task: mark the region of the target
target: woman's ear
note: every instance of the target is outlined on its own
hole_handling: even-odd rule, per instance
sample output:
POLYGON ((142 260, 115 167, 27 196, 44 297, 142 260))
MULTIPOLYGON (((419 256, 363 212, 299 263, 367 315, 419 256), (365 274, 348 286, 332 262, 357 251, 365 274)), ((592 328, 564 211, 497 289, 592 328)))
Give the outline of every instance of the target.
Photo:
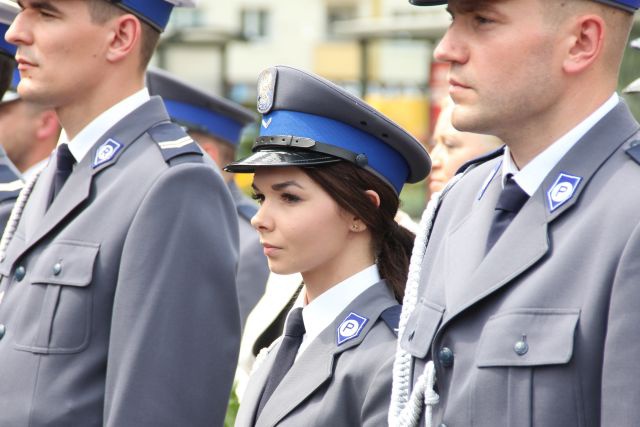
POLYGON ((107 59, 111 62, 117 62, 129 56, 136 46, 140 45, 141 32, 142 30, 140 21, 133 14, 125 14, 113 19, 109 42, 107 54, 107 59))

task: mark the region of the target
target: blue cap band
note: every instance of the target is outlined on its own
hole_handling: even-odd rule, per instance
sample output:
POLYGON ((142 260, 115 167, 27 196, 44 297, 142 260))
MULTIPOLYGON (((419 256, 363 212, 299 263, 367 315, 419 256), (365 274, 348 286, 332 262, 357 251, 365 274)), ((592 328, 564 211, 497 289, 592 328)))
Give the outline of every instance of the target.
POLYGON ((0 43, 0 51, 13 57, 16 55, 17 50, 17 46, 7 42, 5 39, 5 34, 10 26, 6 24, 0 24, 0 36, 1 34, 0 43))
POLYGON ((168 22, 174 6, 173 4, 166 1, 136 0, 121 0, 116 2, 146 21, 160 31, 164 30, 168 22))
POLYGON ((181 122, 188 126, 192 125, 198 128, 196 130, 203 129, 208 133, 214 136, 222 139, 234 145, 238 144, 242 130, 244 125, 229 118, 224 116, 218 115, 209 110, 188 104, 165 99, 164 102, 170 116, 174 121, 181 122))
POLYGON ((631 12, 635 12, 640 6, 640 0, 595 0, 597 1, 619 7, 627 10, 631 12))
POLYGON ((269 123, 268 127, 261 126, 260 136, 269 136, 292 135, 300 137, 310 138, 318 142, 342 148, 356 154, 366 154, 368 161, 368 166, 387 180, 399 194, 409 175, 409 166, 400 153, 381 140, 367 133, 341 122, 324 117, 305 113, 287 110, 276 110, 263 116, 263 122, 269 123))

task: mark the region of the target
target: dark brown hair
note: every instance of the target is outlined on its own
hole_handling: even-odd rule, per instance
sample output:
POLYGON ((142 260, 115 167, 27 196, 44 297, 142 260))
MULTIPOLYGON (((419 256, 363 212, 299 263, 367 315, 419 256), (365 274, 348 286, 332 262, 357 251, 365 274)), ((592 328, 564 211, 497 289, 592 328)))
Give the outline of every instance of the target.
POLYGON ((12 80, 13 74, 16 64, 15 60, 11 57, 4 54, 0 54, 0 100, 5 92, 10 88, 12 80))
MULTIPOLYGON (((141 72, 145 71, 152 57, 159 40, 160 34, 158 31, 144 21, 140 19, 142 32, 141 37, 141 56, 140 60, 141 72)), ((88 0, 87 4, 92 22, 102 24, 115 17, 128 13, 106 0, 88 0)))
POLYGON ((372 173, 347 162, 340 162, 334 164, 318 167, 307 167, 301 169, 306 173, 328 193, 342 209, 358 217, 370 230, 377 259, 377 264, 382 278, 386 280, 393 291, 397 300, 401 303, 406 283, 411 252, 413 247, 414 235, 406 229, 398 225, 394 219, 399 206, 399 200, 394 190, 387 184, 372 173), (376 207, 365 193, 368 189, 374 191, 380 196, 380 206, 376 207))

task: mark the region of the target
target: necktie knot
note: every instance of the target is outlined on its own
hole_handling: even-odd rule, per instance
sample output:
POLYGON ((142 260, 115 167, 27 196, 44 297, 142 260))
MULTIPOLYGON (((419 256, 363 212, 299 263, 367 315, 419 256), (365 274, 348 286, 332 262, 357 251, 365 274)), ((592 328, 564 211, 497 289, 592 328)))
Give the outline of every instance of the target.
POLYGON ((284 334, 286 336, 300 338, 305 334, 305 328, 302 313, 302 308, 296 308, 291 311, 287 320, 286 327, 284 334))
POLYGON ((75 159, 68 146, 68 144, 64 143, 58 146, 56 150, 56 168, 50 193, 49 204, 50 206, 51 204, 72 172, 75 163, 75 159))
POLYGON ((517 213, 521 208, 529 197, 527 193, 521 188, 513 178, 513 175, 509 174, 505 181, 504 187, 500 195, 496 206, 496 210, 501 210, 513 213, 517 213))

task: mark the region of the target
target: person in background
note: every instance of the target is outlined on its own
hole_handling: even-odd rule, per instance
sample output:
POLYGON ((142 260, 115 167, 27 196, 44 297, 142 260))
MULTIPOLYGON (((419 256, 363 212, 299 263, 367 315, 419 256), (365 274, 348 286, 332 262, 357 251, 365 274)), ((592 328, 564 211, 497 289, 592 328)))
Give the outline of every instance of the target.
POLYGON ((299 304, 287 316, 284 336, 263 353, 245 391, 236 422, 239 427, 322 425, 331 426, 378 426, 384 424, 389 400, 399 303, 403 296, 413 235, 394 221, 399 202, 398 196, 405 182, 418 182, 428 174, 430 166, 428 154, 421 144, 393 122, 345 90, 317 76, 287 66, 276 66, 261 72, 258 84, 258 110, 262 115, 260 135, 253 146, 253 154, 226 167, 229 172, 254 172, 253 190, 261 206, 251 222, 258 232, 272 272, 280 274, 301 273, 304 283, 299 304))
POLYGON ((450 98, 445 98, 435 126, 430 153, 432 161, 432 169, 428 179, 429 189, 432 194, 441 191, 447 183, 465 163, 497 149, 503 145, 502 141, 494 136, 459 131, 453 127, 451 120, 453 111, 455 106, 450 98))
POLYGON ((6 92, 0 103, 0 128, 2 132, 0 136, 0 144, 5 150, 8 156, 19 170, 22 175, 24 181, 28 181, 31 176, 44 167, 59 140, 61 128, 55 110, 47 106, 43 106, 22 100, 16 91, 19 80, 19 73, 15 71, 11 89, 6 92))
POLYGON ((640 418, 638 364, 634 355, 639 353, 640 293, 640 194, 635 184, 640 182, 640 126, 616 92, 623 54, 640 0, 411 0, 418 5, 446 4, 452 22, 433 53, 436 60, 449 63, 449 94, 455 103, 451 123, 460 131, 497 135, 506 147, 468 164, 427 208, 416 240, 402 312, 389 426, 527 426, 544 427, 587 426, 637 426, 640 418))
POLYGON ((173 0, 20 0, 21 9, 6 34, 6 40, 18 46, 16 57, 21 78, 17 91, 23 100, 54 108, 69 141, 58 145, 54 159, 24 186, 0 246, 0 426, 64 427, 177 426, 203 427, 223 425, 237 357, 240 328, 235 282, 238 248, 237 215, 228 190, 215 165, 180 127, 172 122, 160 98, 150 96, 144 85, 145 70, 175 5, 192 5, 191 1, 173 0), (210 226, 214 216, 218 226, 210 226))
MULTIPOLYGON (((0 100, 8 93, 11 86, 13 75, 16 68, 16 62, 14 57, 16 52, 16 46, 4 41, 4 36, 11 23, 20 9, 14 1, 6 0, 0 0, 0 100)), ((6 153, 4 149, 0 145, 0 234, 4 230, 7 223, 16 199, 23 186, 23 181, 20 173, 6 153)), ((11 131, 0 120, 0 135, 5 135, 11 131)))
MULTIPOLYGON (((240 142, 242 129, 256 119, 253 113, 237 104, 225 99, 203 91, 163 70, 150 68, 147 73, 147 86, 151 94, 161 96, 172 120, 185 128, 189 134, 220 168, 235 160, 237 148, 240 142)), ((239 189, 233 180, 233 174, 222 171, 222 175, 233 197, 238 215, 240 244, 237 276, 236 280, 241 320, 243 326, 250 312, 264 293, 269 271, 266 258, 255 229, 251 226, 250 221, 257 211, 257 205, 239 189)), ((217 218, 211 217, 211 226, 217 226, 217 218)))

